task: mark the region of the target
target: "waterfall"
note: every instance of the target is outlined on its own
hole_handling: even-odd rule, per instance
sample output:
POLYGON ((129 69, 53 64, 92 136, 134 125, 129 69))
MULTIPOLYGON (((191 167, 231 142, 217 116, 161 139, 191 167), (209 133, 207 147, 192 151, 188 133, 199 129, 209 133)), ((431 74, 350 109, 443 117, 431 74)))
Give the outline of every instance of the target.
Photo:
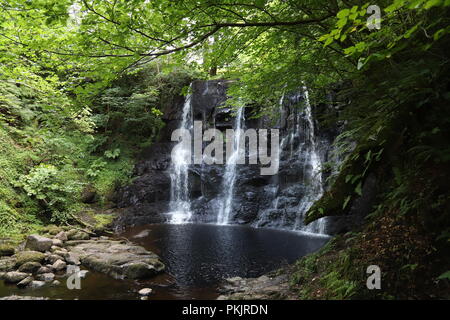
POLYGON ((229 223, 233 202, 234 190, 236 180, 237 172, 237 163, 239 159, 240 153, 240 148, 242 129, 241 131, 242 123, 244 120, 244 107, 240 107, 237 112, 235 120, 234 129, 235 133, 234 135, 233 150, 231 155, 227 158, 225 172, 223 177, 222 188, 221 187, 222 193, 220 199, 220 205, 218 214, 217 219, 217 224, 225 225, 229 223))
MULTIPOLYGON (((183 143, 183 141, 177 144, 173 149, 172 154, 172 160, 170 174, 171 184, 170 213, 170 223, 179 224, 189 222, 192 217, 189 188, 189 168, 191 153, 190 143, 183 143)), ((192 112, 191 104, 192 96, 190 92, 186 97, 183 108, 181 124, 180 124, 179 129, 183 129, 192 130, 192 112)))
POLYGON ((303 87, 305 108, 304 113, 306 122, 304 135, 305 139, 304 143, 307 147, 306 151, 308 155, 307 161, 304 166, 304 175, 307 179, 308 186, 308 190, 306 194, 299 205, 298 210, 299 214, 293 229, 301 229, 308 232, 321 233, 325 233, 325 219, 320 219, 305 227, 301 227, 304 216, 316 200, 317 201, 322 195, 324 191, 323 189, 322 172, 321 174, 322 166, 322 162, 317 150, 318 148, 315 133, 315 128, 311 105, 309 98, 309 93, 306 87, 303 87))
MULTIPOLYGON (((301 92, 289 95, 288 104, 284 105, 285 95, 279 100, 280 110, 290 110, 291 121, 281 139, 278 155, 278 160, 282 170, 288 169, 298 173, 301 180, 295 183, 282 183, 286 179, 286 173, 280 172, 282 178, 274 179, 270 188, 266 192, 265 197, 270 200, 269 206, 259 211, 257 220, 252 224, 257 227, 270 227, 299 230, 306 232, 325 234, 325 219, 316 221, 307 226, 302 225, 304 217, 309 208, 323 195, 322 162, 320 154, 320 147, 315 132, 314 118, 307 88, 303 87, 301 92), (304 109, 300 111, 297 107, 299 101, 303 101, 304 109)), ((292 175, 287 172, 288 178, 292 175)))

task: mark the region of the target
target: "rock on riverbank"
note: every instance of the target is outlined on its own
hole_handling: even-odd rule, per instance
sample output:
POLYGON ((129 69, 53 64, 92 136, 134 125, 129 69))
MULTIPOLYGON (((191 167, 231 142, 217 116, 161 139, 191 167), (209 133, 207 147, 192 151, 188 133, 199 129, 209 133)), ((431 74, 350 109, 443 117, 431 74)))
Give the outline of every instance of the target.
POLYGON ((91 237, 86 232, 79 230, 71 230, 67 232, 63 231, 49 237, 45 237, 38 235, 30 235, 25 243, 15 250, 4 250, 6 254, 0 257, 0 280, 4 280, 9 283, 14 283, 21 288, 33 288, 45 285, 53 285, 61 283, 55 279, 66 276, 69 267, 80 266, 106 274, 117 279, 142 279, 149 278, 164 271, 165 267, 157 255, 143 248, 125 240, 117 240, 106 237, 91 237))
POLYGON ((219 288, 220 296, 216 299, 221 300, 295 300, 296 298, 290 289, 288 277, 286 274, 280 275, 272 275, 264 275, 258 278, 247 278, 235 277, 226 279, 224 284, 219 288))

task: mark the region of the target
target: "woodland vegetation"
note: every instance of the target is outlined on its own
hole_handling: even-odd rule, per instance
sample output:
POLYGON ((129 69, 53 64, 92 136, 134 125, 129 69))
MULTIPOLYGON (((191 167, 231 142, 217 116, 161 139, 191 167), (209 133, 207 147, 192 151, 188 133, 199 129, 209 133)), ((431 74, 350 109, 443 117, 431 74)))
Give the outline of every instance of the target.
POLYGON ((114 190, 130 181, 133 167, 140 150, 154 141, 163 125, 161 110, 175 95, 185 94, 191 79, 239 79, 230 90, 231 96, 253 106, 253 116, 276 115, 281 95, 307 84, 313 104, 324 102, 331 91, 337 92, 337 115, 320 118, 321 126, 343 124, 344 129, 338 138, 338 146, 344 161, 339 175, 329 182, 330 189, 309 211, 307 221, 330 215, 346 215, 351 201, 360 195, 367 175, 375 174, 380 191, 376 206, 361 229, 337 237, 323 250, 298 262, 291 282, 301 298, 449 298, 450 196, 447 178, 450 174, 449 47, 449 0, 379 0, 375 3, 355 0, 206 0, 202 1, 132 0, 0 0, 0 237, 17 240, 50 224, 76 224, 82 216, 88 215, 90 223, 99 226, 109 222, 110 217, 100 213, 114 201, 114 190), (365 266, 372 261, 383 261, 381 269, 394 271, 395 278, 383 280, 387 287, 370 295, 359 286, 365 276, 365 266), (381 8, 380 29, 369 30, 367 8, 374 3, 381 8), (88 205, 84 199, 91 190, 96 194, 96 205, 88 205))

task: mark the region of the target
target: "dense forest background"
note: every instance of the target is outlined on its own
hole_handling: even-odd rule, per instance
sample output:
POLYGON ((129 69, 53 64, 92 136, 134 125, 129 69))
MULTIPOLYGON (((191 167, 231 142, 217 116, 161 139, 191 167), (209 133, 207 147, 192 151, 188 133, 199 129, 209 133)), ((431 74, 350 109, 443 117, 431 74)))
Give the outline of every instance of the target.
POLYGON ((219 1, 59 0, 0 0, 0 237, 17 240, 50 224, 82 224, 97 228, 106 226, 114 216, 104 212, 114 206, 114 191, 131 181, 133 167, 140 150, 154 141, 163 125, 161 109, 175 96, 185 94, 191 79, 238 78, 229 95, 254 107, 253 116, 277 115, 280 96, 307 84, 313 104, 323 103, 330 92, 337 92, 335 103, 339 111, 335 116, 321 119, 321 125, 344 124, 337 145, 344 160, 339 174, 323 197, 309 211, 307 222, 323 216, 347 214, 352 201, 362 194, 365 178, 376 175, 379 191, 376 205, 361 228, 337 237, 319 253, 299 261, 293 272, 292 284, 301 298, 335 298, 366 297, 360 287, 366 272, 361 267, 376 261, 393 278, 384 280, 387 288, 371 294, 389 298, 448 297, 450 222, 450 197, 447 177, 450 173, 449 49, 448 0, 403 0, 367 2, 348 0, 321 1, 259 0, 238 2, 230 0, 219 1), (367 9, 371 4, 381 7, 380 29, 368 30, 367 21, 371 16, 367 9))

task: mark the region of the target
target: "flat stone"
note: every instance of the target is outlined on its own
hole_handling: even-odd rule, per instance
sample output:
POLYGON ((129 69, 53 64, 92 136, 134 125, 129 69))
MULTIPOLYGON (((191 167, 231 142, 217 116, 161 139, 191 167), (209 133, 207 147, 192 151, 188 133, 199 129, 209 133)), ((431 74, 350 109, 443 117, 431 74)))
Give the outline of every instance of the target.
POLYGON ((122 241, 108 240, 85 240, 83 241, 69 241, 65 243, 67 249, 72 253, 78 255, 82 265, 92 270, 106 274, 117 279, 129 278, 130 279, 140 279, 149 278, 163 271, 165 267, 157 255, 149 251, 142 247, 122 241))
POLYGON ((29 249, 29 250, 42 252, 49 251, 53 243, 51 239, 37 235, 28 235, 26 243, 25 248, 29 249))
POLYGON ((15 271, 10 271, 12 272, 7 272, 4 276, 4 278, 5 282, 12 283, 17 283, 23 280, 29 276, 29 274, 27 273, 15 271))
POLYGON ((138 291, 139 295, 144 296, 149 296, 152 292, 153 290, 150 288, 144 288, 138 291))

